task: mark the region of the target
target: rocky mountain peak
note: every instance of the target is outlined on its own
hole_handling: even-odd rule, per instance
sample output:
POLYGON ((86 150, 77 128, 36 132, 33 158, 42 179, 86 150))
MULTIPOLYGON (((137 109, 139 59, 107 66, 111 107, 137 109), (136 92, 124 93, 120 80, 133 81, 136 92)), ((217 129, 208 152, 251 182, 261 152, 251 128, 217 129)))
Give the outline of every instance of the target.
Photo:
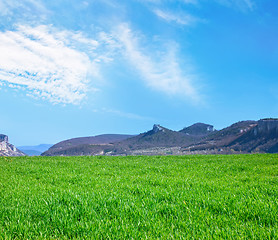
POLYGON ((13 145, 8 142, 8 136, 3 134, 0 134, 0 156, 21 156, 26 155, 19 150, 13 145))
POLYGON ((8 136, 3 134, 0 134, 0 142, 8 142, 8 136))
POLYGON ((164 128, 162 127, 158 124, 154 124, 153 127, 152 131, 156 133, 160 131, 163 131, 164 133, 164 128))

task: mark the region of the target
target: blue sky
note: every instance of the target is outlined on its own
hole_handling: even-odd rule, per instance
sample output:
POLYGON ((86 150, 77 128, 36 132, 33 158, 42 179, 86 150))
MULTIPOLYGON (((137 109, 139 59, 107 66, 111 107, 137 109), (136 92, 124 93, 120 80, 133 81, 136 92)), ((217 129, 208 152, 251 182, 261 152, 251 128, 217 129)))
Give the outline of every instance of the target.
POLYGON ((43 143, 54 143, 68 138, 109 133, 137 134, 151 129, 153 124, 157 123, 176 131, 199 121, 214 125, 217 130, 241 120, 256 120, 267 117, 278 117, 278 2, 274 0, 120 0, 0 0, 0 99, 1 105, 0 132, 9 135, 11 144, 20 145, 33 145, 43 143))

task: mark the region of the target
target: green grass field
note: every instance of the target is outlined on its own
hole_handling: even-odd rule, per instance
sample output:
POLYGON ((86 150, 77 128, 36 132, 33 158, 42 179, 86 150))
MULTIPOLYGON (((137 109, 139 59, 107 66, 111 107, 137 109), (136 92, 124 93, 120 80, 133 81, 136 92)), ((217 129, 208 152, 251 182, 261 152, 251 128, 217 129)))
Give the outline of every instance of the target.
POLYGON ((99 157, 32 157, 0 158, 0 239, 278 239, 278 154, 262 154, 259 155, 169 156, 99 157))

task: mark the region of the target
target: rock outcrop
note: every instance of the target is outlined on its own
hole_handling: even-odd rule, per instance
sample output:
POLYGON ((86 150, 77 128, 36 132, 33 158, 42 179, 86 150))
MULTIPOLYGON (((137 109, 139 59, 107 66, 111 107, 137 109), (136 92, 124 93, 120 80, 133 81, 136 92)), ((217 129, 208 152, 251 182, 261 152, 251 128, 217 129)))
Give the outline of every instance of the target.
POLYGON ((166 131, 163 129, 166 129, 162 127, 158 124, 154 124, 153 127, 152 131, 155 133, 159 132, 160 131, 164 131, 162 132, 166 131))
POLYGON ((278 137, 278 119, 261 119, 263 120, 259 120, 257 125, 252 131, 253 135, 256 136, 267 136, 271 138, 276 137, 278 137))
POLYGON ((24 156, 25 154, 19 150, 13 145, 8 142, 8 136, 3 134, 0 134, 0 156, 24 156))
POLYGON ((191 153, 197 153, 201 154, 205 152, 209 154, 222 153, 230 154, 233 153, 278 153, 278 119, 262 119, 258 121, 242 121, 234 124, 217 132, 213 133, 209 135, 204 139, 198 143, 190 146, 188 146, 183 149, 184 153, 190 152, 191 153))
POLYGON ((3 134, 0 134, 0 142, 5 141, 3 142, 8 142, 8 136, 3 134))
POLYGON ((241 136, 230 143, 228 146, 229 147, 238 151, 252 152, 256 152, 277 153, 278 151, 278 119, 263 119, 258 121, 256 125, 255 125, 247 131, 241 136))

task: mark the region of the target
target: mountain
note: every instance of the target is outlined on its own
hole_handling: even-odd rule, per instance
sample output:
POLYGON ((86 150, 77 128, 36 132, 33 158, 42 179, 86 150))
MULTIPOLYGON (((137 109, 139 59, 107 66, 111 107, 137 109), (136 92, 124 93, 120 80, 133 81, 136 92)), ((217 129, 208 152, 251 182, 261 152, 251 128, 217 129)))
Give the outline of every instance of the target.
POLYGON ((152 129, 144 133, 142 133, 136 136, 130 136, 130 135, 121 141, 109 141, 105 142, 101 141, 95 141, 101 137, 99 136, 92 138, 90 144, 86 138, 81 138, 87 141, 78 142, 80 144, 74 144, 76 140, 74 139, 64 141, 56 144, 52 147, 46 152, 41 155, 130 155, 147 154, 149 155, 154 154, 158 154, 158 152, 172 152, 172 148, 180 147, 189 145, 195 142, 200 139, 200 136, 197 137, 194 135, 191 136, 186 134, 168 129, 157 124, 155 124, 152 129))
POLYGON ((24 156, 25 154, 19 150, 13 145, 8 142, 8 136, 3 134, 0 134, 0 156, 24 156))
POLYGON ((135 136, 127 135, 122 136, 125 139, 111 139, 106 135, 84 138, 72 139, 60 142, 41 155, 163 155, 210 154, 254 153, 278 153, 278 119, 263 119, 258 121, 241 121, 223 129, 218 131, 211 125, 202 123, 197 123, 178 131, 171 130, 157 124, 154 125, 152 129, 148 131, 135 136))
POLYGON ((23 152, 27 155, 32 156, 36 156, 40 155, 44 152, 48 150, 52 145, 53 147, 53 144, 39 144, 41 145, 31 146, 18 146, 17 148, 23 152))
MULTIPOLYGON (((62 141, 54 145, 42 154, 43 156, 62 155, 88 155, 88 151, 84 149, 87 148, 91 149, 91 146, 97 146, 110 145, 117 142, 121 141, 134 136, 135 135, 113 134, 102 134, 104 135, 100 135, 88 137, 84 137, 74 138, 67 140, 62 141), (83 148, 83 152, 82 151, 83 148)), ((104 147, 99 147, 102 148, 104 147)))
POLYGON ((42 152, 34 150, 26 150, 22 151, 22 152, 29 156, 39 156, 43 153, 42 152))
POLYGON ((221 130, 211 134, 206 137, 201 141, 196 144, 183 148, 181 152, 185 153, 187 152, 196 153, 254 153, 253 152, 270 153, 278 152, 278 119, 263 119, 258 121, 241 121, 221 130))
POLYGON ((255 152, 278 153, 278 120, 276 119, 261 119, 263 120, 259 120, 255 126, 251 128, 242 135, 230 143, 228 146, 229 147, 237 151, 254 152, 255 152))

